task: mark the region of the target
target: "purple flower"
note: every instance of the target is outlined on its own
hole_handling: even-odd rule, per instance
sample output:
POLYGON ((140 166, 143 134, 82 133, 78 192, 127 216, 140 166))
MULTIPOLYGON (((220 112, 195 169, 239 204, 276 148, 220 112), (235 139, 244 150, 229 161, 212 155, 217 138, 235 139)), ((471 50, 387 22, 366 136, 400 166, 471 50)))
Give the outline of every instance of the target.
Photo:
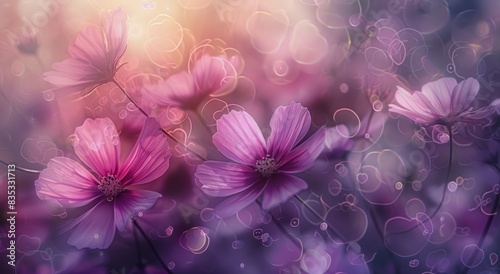
POLYGON ((76 128, 73 141, 75 152, 84 165, 74 160, 64 157, 56 157, 51 160, 35 182, 36 193, 40 199, 55 202, 67 207, 81 207, 95 201, 92 208, 76 219, 68 222, 67 229, 75 228, 69 239, 68 243, 79 248, 108 248, 114 237, 116 229, 124 231, 129 221, 137 212, 150 208, 161 195, 153 191, 139 190, 135 186, 153 181, 165 173, 169 165, 170 152, 167 141, 158 129, 159 125, 152 117, 148 119, 136 143, 124 161, 120 162, 120 142, 117 131, 112 121, 108 118, 100 118, 93 120, 88 118, 81 127, 76 128))
POLYGON ((127 15, 123 9, 119 8, 110 12, 103 18, 102 27, 98 28, 94 26, 87 27, 77 36, 74 44, 68 48, 71 58, 52 64, 52 70, 45 73, 43 79, 57 86, 56 91, 63 91, 67 93, 78 92, 87 89, 92 90, 98 86, 112 81, 116 73, 119 68, 118 64, 125 51, 127 43, 127 15))
POLYGON ((307 188, 307 183, 301 179, 292 175, 306 170, 311 167, 314 161, 324 148, 325 131, 323 127, 307 139, 303 140, 310 127, 311 119, 309 111, 298 103, 292 102, 289 106, 279 106, 274 113, 270 121, 271 133, 266 142, 255 120, 246 112, 232 111, 228 114, 222 116, 217 122, 217 131, 213 137, 213 143, 221 153, 234 162, 207 161, 198 166, 195 175, 198 183, 207 195, 221 197, 232 196, 215 207, 215 213, 223 218, 233 215, 256 200, 262 193, 262 206, 264 210, 268 210, 285 201, 300 191, 307 188))
POLYGON ((395 95, 395 100, 400 105, 389 104, 389 111, 401 114, 420 124, 429 125, 441 123, 451 126, 458 122, 463 122, 472 123, 488 117, 493 112, 493 108, 486 107, 475 110, 470 106, 479 91, 480 86, 478 81, 472 78, 469 78, 457 84, 455 78, 443 78, 426 84, 422 86, 422 92, 418 91, 411 93, 399 87, 395 95))
POLYGON ((229 60, 222 56, 216 57, 205 55, 194 63, 194 67, 190 73, 183 71, 172 75, 166 79, 154 85, 146 85, 145 92, 152 102, 161 106, 174 106, 185 110, 194 109, 209 95, 214 96, 224 94, 233 90, 236 85, 238 75, 236 69, 239 65, 237 61, 231 59, 229 60))

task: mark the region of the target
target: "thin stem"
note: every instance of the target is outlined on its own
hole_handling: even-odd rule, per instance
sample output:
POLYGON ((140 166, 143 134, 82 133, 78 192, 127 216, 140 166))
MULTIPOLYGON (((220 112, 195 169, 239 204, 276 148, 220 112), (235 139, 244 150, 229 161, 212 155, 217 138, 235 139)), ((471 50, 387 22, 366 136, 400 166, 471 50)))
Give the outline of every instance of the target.
MULTIPOLYGON (((171 134, 160 127, 161 132, 168 137, 177 143, 181 145, 188 151, 203 161, 207 160, 202 156, 196 152, 194 151, 185 144, 179 140, 171 134)), ((150 117, 139 105, 125 90, 118 82, 114 77, 112 81, 122 92, 127 98, 130 102, 134 104, 134 105, 142 114, 148 118, 150 118, 150 117)))
POLYGON ((472 264, 476 258, 479 252, 479 251, 484 243, 486 237, 493 222, 494 217, 495 217, 497 212, 497 208, 499 204, 500 198, 500 194, 497 193, 495 198, 494 203, 487 221, 477 245, 478 247, 479 248, 475 249, 471 257, 468 261, 467 265, 462 272, 462 274, 467 274, 470 269, 470 268, 467 266, 472 264))
POLYGON ((164 269, 164 270, 170 274, 174 274, 173 273, 167 266, 163 261, 161 257, 158 252, 154 246, 151 241, 143 230, 139 225, 136 220, 134 220, 132 221, 134 225, 139 231, 148 244, 149 246, 152 250, 157 259, 160 263, 164 269))
MULTIPOLYGON (((274 215, 270 212, 269 213, 273 222, 283 234, 287 237, 300 249, 302 248, 302 246, 298 240, 292 236, 278 219, 276 219, 274 215)), ((256 202, 262 209, 262 205, 260 201, 256 200, 256 202)))
POLYGON ((338 237, 344 242, 346 242, 342 235, 339 234, 338 231, 335 230, 334 227, 327 222, 326 222, 325 218, 318 213, 299 196, 296 194, 293 196, 310 211, 314 215, 319 219, 326 223, 327 225, 327 229, 329 230, 338 237))
MULTIPOLYGON (((21 167, 16 165, 16 170, 19 170, 27 173, 31 173, 38 174, 42 172, 41 170, 30 169, 21 167)), ((0 160, 0 164, 1 163, 7 166, 10 165, 10 164, 2 160, 0 160)))
MULTIPOLYGON (((447 127, 449 134, 450 139, 449 140, 449 155, 447 171, 446 176, 446 181, 443 187, 442 197, 441 198, 440 202, 434 211, 428 216, 430 217, 425 220, 421 221, 423 225, 423 223, 425 223, 430 220, 438 213, 442 206, 443 205, 446 193, 447 186, 450 179, 451 169, 453 154, 453 135, 452 131, 451 126, 447 125, 446 127, 447 127)), ((387 235, 387 237, 397 235, 411 231, 416 228, 420 226, 418 224, 408 229, 397 232, 390 234, 387 235)))
POLYGON ((143 270, 144 268, 144 264, 142 259, 142 255, 138 238, 137 233, 135 225, 133 231, 134 236, 134 240, 135 242, 137 253, 138 261, 137 265, 140 270, 143 270))

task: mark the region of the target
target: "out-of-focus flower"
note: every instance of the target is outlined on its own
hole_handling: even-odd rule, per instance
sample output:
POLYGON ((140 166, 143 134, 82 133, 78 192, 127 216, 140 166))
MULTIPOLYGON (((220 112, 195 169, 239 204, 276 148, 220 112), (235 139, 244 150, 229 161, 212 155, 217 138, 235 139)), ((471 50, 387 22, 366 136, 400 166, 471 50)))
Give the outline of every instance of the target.
POLYGON ((27 28, 25 33, 16 37, 14 42, 16 47, 19 51, 20 52, 24 54, 36 54, 36 53, 38 49, 38 40, 37 36, 31 28, 27 28))
POLYGON ((203 55, 195 64, 191 72, 183 71, 172 75, 166 79, 154 85, 150 85, 145 88, 145 92, 155 104, 162 106, 172 106, 187 110, 188 109, 194 109, 209 95, 223 94, 231 91, 235 87, 237 79, 237 71, 235 66, 239 65, 232 63, 224 57, 218 57, 203 55))
POLYGON ((211 196, 233 196, 220 203, 215 209, 215 213, 223 218, 233 215, 256 200, 262 192, 262 206, 264 210, 268 210, 287 200, 293 195, 306 188, 308 183, 291 174, 302 172, 310 168, 324 148, 325 129, 321 128, 310 137, 302 142, 311 125, 311 119, 309 111, 298 103, 292 102, 289 106, 279 106, 274 113, 270 121, 271 133, 266 143, 262 134, 254 119, 245 111, 232 111, 228 114, 222 116, 217 122, 217 131, 213 137, 214 144, 221 153, 234 162, 207 161, 198 166, 195 174, 197 182, 205 193, 211 196))
POLYGON ((400 105, 390 104, 389 111, 401 114, 423 125, 442 124, 452 126, 457 122, 472 123, 479 121, 486 118, 493 113, 493 108, 489 107, 485 107, 474 110, 470 106, 479 91, 479 82, 473 78, 469 78, 457 84, 455 78, 442 78, 436 81, 428 83, 422 86, 422 91, 417 91, 412 94, 399 86, 395 96, 396 102, 400 105))
POLYGON ((78 92, 85 90, 91 91, 98 86, 112 81, 115 74, 119 68, 119 62, 125 51, 127 39, 127 15, 123 9, 119 8, 108 13, 104 16, 101 28, 90 26, 86 28, 78 35, 74 44, 70 46, 68 50, 71 57, 61 62, 53 63, 52 70, 45 73, 43 79, 57 87, 53 91, 60 91, 65 93, 78 92))
POLYGON ((151 208, 161 195, 157 192, 136 189, 136 186, 153 181, 165 173, 169 165, 170 152, 167 141, 158 129, 159 125, 152 117, 148 119, 135 145, 124 161, 120 163, 120 142, 117 131, 112 121, 108 118, 100 118, 93 120, 88 118, 82 126, 78 127, 75 131, 73 142, 75 152, 84 165, 65 157, 56 157, 51 160, 35 182, 36 193, 40 199, 55 202, 67 207, 81 207, 95 201, 95 205, 83 215, 68 223, 66 229, 75 228, 67 243, 80 248, 108 248, 114 237, 116 229, 124 231, 130 218, 140 211, 151 208))
POLYGON ((328 155, 332 155, 341 156, 352 148, 354 142, 347 136, 348 130, 347 126, 343 125, 338 125, 338 126, 325 129, 325 151, 328 155))

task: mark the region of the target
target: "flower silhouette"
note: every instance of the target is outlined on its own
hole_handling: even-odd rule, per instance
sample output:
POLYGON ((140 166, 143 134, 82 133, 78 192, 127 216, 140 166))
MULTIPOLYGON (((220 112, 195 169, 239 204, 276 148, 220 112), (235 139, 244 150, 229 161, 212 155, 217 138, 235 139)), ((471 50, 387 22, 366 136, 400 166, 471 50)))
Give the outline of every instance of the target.
POLYGON ((156 84, 145 87, 145 94, 155 103, 161 106, 174 106, 185 110, 194 109, 209 95, 226 92, 231 90, 236 86, 237 72, 235 66, 238 65, 232 63, 224 57, 217 57, 205 55, 197 60, 191 72, 183 71, 172 75, 166 79, 156 84))
POLYGON ((38 49, 38 39, 36 34, 32 29, 28 27, 25 32, 21 35, 19 35, 16 37, 14 42, 15 46, 19 51, 20 52, 24 54, 36 54, 36 53, 38 49))
POLYGON ((303 140, 310 127, 311 119, 309 111, 298 103, 292 102, 289 106, 279 106, 274 113, 270 121, 271 133, 266 143, 262 134, 254 119, 246 112, 232 111, 228 114, 222 116, 217 122, 217 131, 213 137, 213 143, 221 153, 234 162, 206 161, 198 167, 195 174, 198 183, 207 195, 220 197, 231 196, 215 208, 215 213, 223 218, 233 215, 256 200, 262 194, 262 206, 264 210, 268 210, 287 200, 293 195, 308 187, 304 180, 292 175, 306 170, 311 167, 314 161, 324 149, 325 128, 320 129, 309 138, 303 140))
POLYGON ((395 101, 400 105, 389 104, 389 111, 401 114, 416 122, 424 125, 443 124, 451 126, 458 122, 466 122, 471 123, 487 117, 492 113, 492 108, 486 107, 475 110, 470 106, 479 91, 479 82, 473 78, 469 78, 459 83, 453 78, 443 78, 426 84, 422 86, 422 91, 417 91, 412 94, 399 86, 395 96, 395 101))
POLYGON ((68 48, 71 58, 52 64, 52 70, 45 73, 43 79, 52 84, 56 85, 54 91, 58 91, 66 93, 79 92, 85 90, 91 91, 98 86, 112 81, 116 73, 119 68, 118 64, 126 49, 127 33, 127 16, 123 9, 119 8, 108 13, 104 16, 101 28, 93 26, 86 27, 76 38, 75 43, 68 48))
POLYGON ((69 239, 68 243, 79 248, 108 248, 114 237, 116 228, 121 231, 125 230, 130 218, 140 211, 151 208, 161 194, 152 191, 140 190, 134 188, 138 185, 150 182, 158 178, 167 170, 171 153, 166 139, 158 129, 159 125, 152 117, 148 119, 136 143, 124 161, 120 163, 120 142, 115 126, 109 118, 99 118, 94 120, 88 118, 81 127, 76 128, 73 143, 76 154, 84 165, 72 159, 64 157, 56 157, 51 160, 35 182, 36 193, 40 199, 58 203, 65 207, 81 207, 95 201, 95 205, 83 215, 67 223, 66 230, 75 228, 69 239))

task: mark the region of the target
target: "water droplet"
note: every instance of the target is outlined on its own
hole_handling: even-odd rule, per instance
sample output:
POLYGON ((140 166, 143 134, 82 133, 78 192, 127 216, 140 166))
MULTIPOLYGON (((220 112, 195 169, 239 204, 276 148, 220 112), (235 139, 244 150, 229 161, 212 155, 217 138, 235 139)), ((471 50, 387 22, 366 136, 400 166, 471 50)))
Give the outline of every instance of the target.
POLYGON ((324 222, 323 221, 320 225, 320 229, 323 231, 327 230, 328 226, 328 224, 324 222))
POLYGON ((339 86, 341 92, 345 94, 346 93, 349 91, 349 86, 345 83, 340 84, 340 88, 339 86))
POLYGON ((495 265, 498 261, 498 255, 495 253, 490 253, 489 257, 490 261, 491 266, 492 265, 495 265))
POLYGON ((450 138, 448 134, 446 133, 441 133, 439 134, 438 135, 438 140, 443 144, 448 143, 448 142, 450 138))
POLYGON ((365 139, 369 139, 370 138, 370 134, 368 133, 367 133, 364 135, 365 139))
POLYGON ((195 254, 200 254, 206 251, 209 247, 210 239, 208 235, 205 231, 207 229, 200 227, 194 227, 190 229, 183 232, 180 237, 179 240, 180 245, 185 249, 195 254))
POLYGON ((137 217, 142 217, 143 216, 143 212, 141 211, 140 212, 139 211, 137 215, 139 216, 137 217))
POLYGON ((298 226, 300 222, 298 218, 293 218, 290 222, 290 226, 295 227, 297 227, 298 226))
POLYGON ((403 187, 403 183, 402 182, 398 182, 395 184, 395 188, 398 190, 401 190, 403 187))
POLYGON ((493 189, 493 193, 497 195, 500 193, 500 185, 498 184, 494 186, 493 189))
POLYGON ((168 264, 168 268, 171 270, 173 270, 175 267, 176 266, 174 262, 169 262, 168 264))
POLYGON ((448 190, 452 192, 455 192, 456 191, 458 186, 457 185, 454 181, 452 181, 448 183, 448 190))
POLYGON ((419 263, 419 260, 418 259, 414 259, 409 262, 409 266, 413 268, 418 267, 419 263))
POLYGON ((256 239, 260 240, 263 234, 263 230, 261 229, 255 229, 253 232, 253 237, 256 239))
POLYGON ((245 266, 245 264, 244 263, 240 263, 240 268, 244 268, 245 266))
POLYGON ((377 100, 373 102, 372 105, 373 110, 377 112, 381 111, 383 108, 383 103, 381 101, 377 100))
POLYGON ((99 237, 99 233, 98 235, 97 233, 92 236, 96 239, 100 238, 99 237))
POLYGON ((165 228, 165 233, 167 237, 172 235, 174 228, 171 226, 169 226, 166 230, 165 228))
POLYGON ((129 113, 125 110, 121 110, 119 113, 119 118, 121 119, 125 119, 128 114, 129 113))
POLYGON ((359 26, 360 22, 361 22, 360 17, 356 15, 352 15, 351 17, 350 15, 349 22, 352 27, 356 27, 359 26))
POLYGON ((376 37, 378 33, 378 28, 372 25, 373 26, 368 26, 365 31, 366 35, 371 38, 376 37))
POLYGON ((273 68, 275 74, 280 77, 286 76, 288 74, 289 68, 288 64, 285 62, 280 60, 275 62, 273 68))
POLYGON ((108 102, 108 98, 105 96, 99 99, 99 103, 100 105, 104 105, 108 102))
POLYGON ((420 191, 422 187, 422 185, 420 181, 418 180, 416 180, 412 182, 412 189, 415 191, 420 191))
POLYGON ((447 72, 449 73, 453 73, 455 70, 455 66, 453 65, 455 64, 449 63, 446 67, 447 72))
POLYGON ((55 96, 53 91, 49 90, 48 91, 44 91, 43 94, 44 99, 47 101, 51 101, 53 100, 55 96))
POLYGON ((232 248, 235 249, 242 249, 244 246, 244 242, 240 240, 236 240, 232 242, 232 248))
POLYGON ((126 105, 126 109, 129 111, 134 111, 138 108, 131 102, 130 102, 126 105))

